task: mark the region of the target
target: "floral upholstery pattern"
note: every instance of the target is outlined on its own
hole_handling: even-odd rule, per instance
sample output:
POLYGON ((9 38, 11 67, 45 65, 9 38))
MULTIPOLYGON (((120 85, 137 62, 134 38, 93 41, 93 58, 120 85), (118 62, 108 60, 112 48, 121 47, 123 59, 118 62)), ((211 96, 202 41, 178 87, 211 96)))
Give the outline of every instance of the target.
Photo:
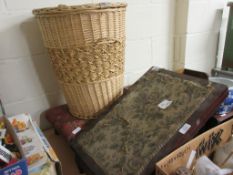
POLYGON ((167 142, 194 112, 211 92, 214 88, 210 85, 206 84, 202 84, 197 81, 190 81, 167 73, 163 71, 150 70, 135 84, 134 84, 129 93, 122 98, 119 103, 114 106, 108 113, 91 128, 83 131, 73 143, 73 147, 78 144, 87 155, 93 159, 106 175, 134 175, 141 174, 145 167, 167 142), (157 106, 164 100, 172 101, 171 105, 164 109, 157 106))

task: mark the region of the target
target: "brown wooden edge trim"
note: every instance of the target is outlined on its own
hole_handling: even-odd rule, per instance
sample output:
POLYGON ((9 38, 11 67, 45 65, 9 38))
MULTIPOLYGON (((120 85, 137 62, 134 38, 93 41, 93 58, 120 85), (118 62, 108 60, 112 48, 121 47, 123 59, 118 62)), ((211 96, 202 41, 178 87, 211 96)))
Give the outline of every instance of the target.
MULTIPOLYGON (((176 144, 176 145, 173 149, 169 146, 163 147, 159 153, 153 158, 149 164, 145 169, 141 175, 147 175, 153 173, 155 169, 154 168, 155 163, 160 159, 171 152, 172 151, 179 146, 180 146, 186 142, 185 137, 187 137, 188 136, 181 137, 181 133, 176 133, 170 140, 167 144, 173 145, 176 144)), ((227 95, 227 88, 225 85, 221 85, 216 83, 212 83, 213 87, 214 85, 214 90, 210 95, 202 104, 210 108, 207 116, 210 115, 215 112, 215 110, 211 111, 210 109, 213 109, 220 105, 222 101, 227 95), (209 104, 210 99, 218 101, 213 104, 217 104, 212 107, 209 104), (211 99, 214 98, 210 96, 217 96, 221 95, 220 97, 216 99, 211 99), (220 94, 225 93, 222 95, 220 94)), ((71 143, 71 146, 83 163, 92 165, 91 166, 90 168, 88 165, 88 169, 89 169, 95 173, 95 175, 105 175, 105 174, 94 160, 87 154, 83 151, 82 152, 82 148, 75 140, 79 138, 75 138, 71 143)), ((182 74, 178 74, 174 72, 162 69, 159 69, 158 72, 161 72, 169 74, 173 76, 200 83, 201 84, 205 86, 209 85, 209 81, 195 77, 187 75, 182 74)), ((99 117, 99 118, 92 121, 77 135, 79 135, 95 126, 95 124, 105 116, 106 115, 103 115, 109 113, 106 110, 106 112, 99 117)), ((133 84, 127 91, 128 92, 124 94, 107 110, 109 111, 116 105, 131 91, 135 88, 135 85, 139 83, 142 78, 142 76, 138 81, 133 84)), ((192 119, 190 119, 185 122, 189 122, 189 120, 194 120, 197 116, 198 115, 202 117, 198 112, 202 111, 202 114, 206 113, 205 108, 201 107, 201 111, 199 108, 190 118, 192 119)), ((144 75, 148 73, 153 67, 147 71, 144 75)), ((192 131, 194 133, 199 131, 192 131)), ((208 116, 206 120, 207 122, 208 118, 208 116)), ((200 126, 205 125, 204 124, 200 125, 200 126)))
POLYGON ((153 173, 155 165, 155 163, 185 143, 191 139, 198 133, 199 129, 201 129, 211 116, 213 116, 215 112, 215 110, 221 103, 225 98, 226 97, 228 92, 227 87, 222 86, 218 86, 214 93, 216 93, 210 96, 200 105, 201 107, 196 111, 194 113, 185 123, 189 123, 192 126, 190 130, 185 135, 181 135, 183 134, 177 132, 170 140, 166 145, 168 146, 162 148, 158 154, 154 157, 145 169, 143 173, 140 175, 147 175, 153 173), (196 127, 192 127, 197 125, 196 122, 198 119, 201 123, 196 127), (211 106, 209 102, 209 101, 214 101, 214 102, 211 106), (217 94, 218 98, 215 98, 217 94))

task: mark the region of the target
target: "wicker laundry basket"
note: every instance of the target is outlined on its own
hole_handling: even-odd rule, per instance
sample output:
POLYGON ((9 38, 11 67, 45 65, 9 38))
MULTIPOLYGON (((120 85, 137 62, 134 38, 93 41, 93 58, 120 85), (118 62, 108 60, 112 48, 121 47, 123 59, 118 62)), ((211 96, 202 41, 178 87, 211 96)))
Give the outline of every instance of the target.
POLYGON ((77 6, 70 6, 60 5, 54 8, 33 9, 33 13, 36 17, 43 37, 44 44, 47 49, 57 77, 62 87, 71 113, 77 117, 86 119, 95 117, 97 113, 107 106, 122 94, 123 90, 124 59, 125 51, 125 17, 126 3, 101 3, 97 4, 89 4, 77 6))

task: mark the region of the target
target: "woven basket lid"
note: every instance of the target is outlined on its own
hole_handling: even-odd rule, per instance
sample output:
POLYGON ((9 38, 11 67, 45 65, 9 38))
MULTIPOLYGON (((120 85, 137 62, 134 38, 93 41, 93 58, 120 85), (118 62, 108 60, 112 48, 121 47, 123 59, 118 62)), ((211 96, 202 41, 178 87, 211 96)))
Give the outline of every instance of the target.
POLYGON ((35 9, 33 10, 33 14, 36 15, 43 15, 56 14, 73 13, 83 13, 83 12, 96 10, 107 9, 125 8, 127 5, 127 3, 112 3, 106 2, 104 3, 93 3, 81 5, 71 6, 63 5, 59 5, 56 7, 45 8, 35 9))

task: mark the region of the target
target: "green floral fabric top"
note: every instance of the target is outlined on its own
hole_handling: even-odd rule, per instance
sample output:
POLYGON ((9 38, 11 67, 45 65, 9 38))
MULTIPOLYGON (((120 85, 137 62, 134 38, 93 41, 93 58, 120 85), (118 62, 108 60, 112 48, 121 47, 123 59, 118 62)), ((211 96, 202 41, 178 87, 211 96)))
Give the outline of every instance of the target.
POLYGON ((212 90, 211 86, 203 85, 197 82, 182 79, 163 72, 150 70, 132 87, 131 91, 100 120, 89 130, 82 132, 74 142, 74 148, 77 143, 87 155, 93 159, 106 175, 136 175, 141 173, 146 166, 159 151, 193 113, 205 99, 212 90), (163 100, 168 100, 173 102, 165 109, 163 109, 158 106, 163 100))

